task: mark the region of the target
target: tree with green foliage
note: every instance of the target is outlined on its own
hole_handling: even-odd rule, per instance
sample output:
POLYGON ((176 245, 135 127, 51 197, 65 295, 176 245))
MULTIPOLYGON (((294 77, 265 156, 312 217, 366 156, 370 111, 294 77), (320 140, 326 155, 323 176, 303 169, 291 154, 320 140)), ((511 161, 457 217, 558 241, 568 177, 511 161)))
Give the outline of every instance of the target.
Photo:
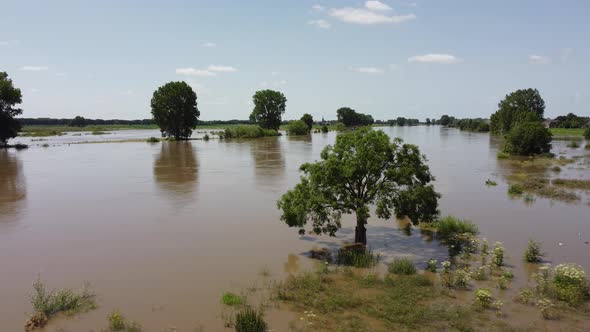
POLYGON ((441 115, 440 121, 440 125, 444 126, 448 126, 450 122, 450 117, 447 115, 443 115, 442 117, 441 115))
POLYGON ((192 135, 192 130, 196 127, 200 113, 197 107, 197 95, 189 85, 185 82, 170 82, 156 89, 151 100, 151 112, 155 122, 159 126, 163 136, 173 137, 177 140, 186 140, 192 135))
POLYGON ((590 140, 590 127, 587 127, 584 132, 584 136, 586 139, 590 140))
POLYGON ((490 119, 490 128, 493 133, 508 133, 516 124, 526 122, 542 122, 545 108, 545 103, 537 89, 521 89, 509 94, 499 103, 497 112, 493 113, 490 119))
POLYGON ((86 120, 84 117, 80 116, 76 116, 75 118, 70 121, 69 126, 74 127, 85 127, 86 125, 86 120))
POLYGON ((405 126, 407 121, 407 119, 403 117, 398 117, 396 120, 396 125, 399 126, 405 126))
POLYGON ((21 124, 14 117, 22 114, 22 109, 13 107, 17 104, 22 103, 22 97, 21 90, 14 87, 11 79, 9 79, 6 72, 0 72, 0 145, 6 145, 8 140, 8 139, 16 137, 21 129, 21 124))
POLYGON ((425 124, 428 126, 432 125, 431 124, 431 120, 428 118, 426 118, 425 124))
POLYGON ((250 116, 250 120, 255 122, 265 129, 269 129, 278 130, 281 124, 282 114, 286 113, 285 112, 287 100, 283 93, 267 89, 265 90, 257 91, 253 97, 254 108, 250 116))
POLYGON ((297 185, 282 196, 278 203, 278 207, 282 212, 281 220, 291 227, 299 227, 301 235, 305 233, 304 227, 308 221, 312 223, 314 233, 319 234, 326 233, 333 236, 341 226, 341 215, 355 213, 356 217, 355 242, 367 244, 365 224, 370 216, 369 206, 375 205, 378 218, 389 219, 394 212, 397 217, 407 216, 414 223, 421 221, 433 221, 438 215, 438 200, 440 196, 431 183, 434 179, 430 172, 424 156, 420 152, 417 146, 403 143, 398 137, 391 142, 389 137, 382 131, 365 127, 350 133, 337 136, 335 145, 326 147, 321 154, 321 161, 303 164, 300 169, 304 174, 297 185))
POLYGON ((291 121, 287 126, 287 131, 288 135, 306 135, 310 133, 310 130, 306 123, 302 120, 297 120, 295 121, 291 121))
POLYGON ((505 152, 516 155, 532 155, 550 152, 551 147, 552 133, 540 122, 524 122, 522 123, 517 123, 508 133, 505 138, 504 147, 505 152))
POLYGON ((307 113, 305 113, 301 118, 301 119, 308 127, 308 131, 311 131, 314 123, 313 116, 307 113))
POLYGON ((337 110, 337 117, 338 121, 342 123, 347 127, 362 126, 366 126, 371 125, 375 122, 372 116, 357 112, 353 109, 348 107, 342 107, 337 110))

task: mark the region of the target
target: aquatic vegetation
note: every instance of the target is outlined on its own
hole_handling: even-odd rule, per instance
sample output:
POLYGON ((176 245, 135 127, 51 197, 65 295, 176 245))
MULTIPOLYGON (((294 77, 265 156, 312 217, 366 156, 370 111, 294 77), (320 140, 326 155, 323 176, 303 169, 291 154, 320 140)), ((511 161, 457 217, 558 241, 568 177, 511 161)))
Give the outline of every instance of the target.
POLYGON ((433 258, 432 258, 428 261, 427 266, 427 270, 434 273, 437 271, 437 260, 433 258))
POLYGON ((292 121, 288 124, 286 129, 289 136, 290 135, 305 135, 309 134, 310 130, 308 126, 305 122, 301 120, 296 120, 298 121, 292 121))
POLYGON ((146 142, 151 143, 157 143, 161 141, 158 138, 154 137, 149 137, 146 141, 146 142))
POLYGON ((590 190, 590 180, 574 179, 565 179, 560 178, 552 180, 552 184, 556 186, 564 187, 572 189, 589 190, 590 190))
POLYGON ((116 310, 112 312, 107 316, 108 324, 108 331, 140 332, 142 331, 142 327, 138 323, 134 321, 129 322, 119 311, 116 310))
POLYGON ((491 307, 493 298, 491 293, 488 289, 480 288, 482 289, 477 289, 474 294, 475 296, 475 302, 477 306, 481 309, 487 309, 491 307))
POLYGON ((503 276, 500 276, 498 279, 498 288, 502 290, 503 290, 508 288, 509 280, 509 279, 503 276))
POLYGON ((97 130, 95 130, 90 133, 93 135, 104 135, 109 133, 103 131, 97 130))
POLYGON ((471 274, 468 269, 458 269, 453 272, 452 279, 452 287, 461 288, 467 288, 469 285, 470 280, 471 282, 471 274))
POLYGON ((281 135, 275 130, 269 129, 264 129, 258 126, 254 125, 237 125, 239 126, 234 126, 226 128, 224 134, 224 138, 228 139, 237 138, 257 138, 269 136, 277 136, 281 135))
POLYGON ((554 303, 550 300, 550 299, 544 298, 537 301, 536 306, 539 308, 543 318, 548 320, 559 319, 560 317, 559 313, 556 311, 554 303))
POLYGON ((27 324, 35 322, 37 323, 44 321, 43 316, 49 319, 53 316, 59 313, 64 313, 70 315, 91 310, 96 308, 95 295, 89 289, 86 283, 81 291, 76 291, 69 289, 63 289, 56 291, 48 291, 44 283, 38 278, 33 284, 34 293, 31 296, 31 302, 34 312, 27 324))
POLYGON ((536 200, 535 196, 529 193, 526 193, 524 196, 524 201, 527 203, 531 203, 535 201, 536 200))
POLYGON ((374 254, 371 249, 367 249, 365 245, 359 244, 354 244, 345 246, 339 249, 336 255, 336 262, 338 265, 351 266, 362 268, 365 268, 375 266, 379 262, 380 258, 379 254, 374 254))
POLYGON ((442 269, 442 273, 443 273, 447 274, 451 272, 451 262, 449 261, 443 261, 441 264, 442 269))
POLYGON ((245 303, 245 299, 241 296, 233 293, 231 292, 227 292, 223 293, 221 302, 226 305, 231 306, 237 306, 241 305, 245 303))
POLYGON ((486 280, 488 279, 488 275, 485 266, 479 266, 472 275, 473 279, 476 280, 481 281, 486 280))
POLYGON ((203 137, 204 142, 205 141, 209 141, 210 140, 210 136, 207 134, 206 133, 203 137))
POLYGON ((499 267, 503 266, 504 264, 504 256, 505 250, 501 243, 500 242, 496 242, 493 249, 492 254, 491 262, 494 266, 499 267))
POLYGON ((487 187, 488 186, 497 186, 497 182, 493 181, 494 180, 487 179, 485 183, 487 187))
POLYGON ((568 149, 569 148, 579 148, 580 146, 580 144, 576 141, 572 141, 567 144, 568 149))
POLYGON ((520 184, 512 184, 509 186, 508 193, 510 195, 520 195, 524 193, 524 187, 520 184))
POLYGON ((570 304, 579 304, 589 297, 588 293, 589 287, 585 272, 581 266, 569 263, 564 264, 560 264, 555 267, 553 271, 553 284, 555 288, 555 294, 557 298, 570 304))
POLYGON ((406 258, 396 258, 393 262, 389 264, 388 269, 389 272, 393 274, 400 275, 409 275, 416 274, 417 270, 412 261, 406 258))
POLYGON ((545 255, 544 254, 541 250, 541 243, 533 241, 534 240, 530 239, 526 250, 524 254, 524 260, 527 262, 533 263, 537 263, 541 261, 541 257, 545 255))
POLYGON ((255 310, 247 306, 236 314, 235 323, 235 332, 263 332, 267 331, 267 325, 263 318, 263 314, 262 310, 255 310))
POLYGON ((500 159, 508 159, 510 156, 511 155, 505 152, 498 152, 497 154, 497 158, 500 159))
POLYGON ((551 169, 552 171, 558 173, 556 172, 561 172, 561 167, 560 167, 556 165, 557 166, 553 166, 551 169))
POLYGON ((323 125, 321 128, 321 132, 324 133, 328 133, 329 131, 328 127, 327 125, 323 125))
POLYGON ((517 301, 523 304, 533 304, 537 296, 534 290, 533 290, 529 288, 525 288, 520 290, 516 298, 517 301))
POLYGON ((472 253, 477 251, 478 242, 475 236, 478 232, 478 227, 470 221, 457 218, 453 216, 445 216, 430 226, 436 230, 436 233, 441 242, 448 246, 451 255, 456 255, 463 252, 466 253, 472 253))

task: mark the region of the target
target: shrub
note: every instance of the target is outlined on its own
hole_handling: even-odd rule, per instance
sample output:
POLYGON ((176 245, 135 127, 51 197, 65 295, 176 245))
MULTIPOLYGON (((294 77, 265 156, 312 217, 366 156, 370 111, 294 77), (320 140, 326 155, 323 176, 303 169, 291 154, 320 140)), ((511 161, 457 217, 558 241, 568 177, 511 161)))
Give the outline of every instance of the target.
POLYGON ((573 148, 579 148, 580 146, 580 144, 576 141, 572 141, 566 145, 568 146, 566 147, 573 148))
POLYGON ((204 142, 205 141, 209 141, 210 140, 210 136, 207 134, 206 133, 203 137, 204 142))
POLYGON ((584 136, 585 138, 590 140, 590 127, 589 127, 587 128, 586 128, 584 132, 584 136))
POLYGON ((497 158, 500 159, 506 159, 510 157, 510 155, 508 153, 504 152, 498 152, 497 154, 497 158))
POLYGON ((310 130, 308 126, 305 122, 301 120, 296 120, 298 121, 291 121, 287 126, 287 131, 288 135, 304 135, 309 134, 310 130))
POLYGON ((498 280, 498 288, 502 289, 503 290, 508 288, 509 279, 503 276, 501 276, 498 280))
POLYGON ((242 310, 236 314, 235 329, 236 332, 263 332, 267 330, 267 325, 264 320, 262 311, 255 310, 248 307, 242 310))
POLYGON ((530 239, 526 250, 524 254, 524 260, 527 262, 533 263, 537 263, 541 261, 541 257, 544 255, 541 250, 541 244, 530 239))
POLYGON ((504 254, 505 250, 500 242, 496 242, 494 246, 494 248, 492 252, 492 256, 491 261, 494 266, 499 267, 503 266, 504 264, 504 254))
POLYGON ((345 246, 339 250, 336 256, 336 262, 338 265, 351 266, 362 268, 366 268, 374 266, 379 262, 380 256, 367 249, 364 245, 354 244, 356 245, 351 245, 345 246))
POLYGON ((581 266, 575 264, 567 263, 565 264, 560 264, 556 266, 553 272, 553 284, 555 288, 555 294, 557 298, 571 304, 578 304, 584 301, 588 296, 588 282, 586 279, 585 272, 581 266))
POLYGON ((224 292, 222 296, 222 303, 229 306, 236 306, 241 305, 245 302, 243 297, 235 294, 231 292, 224 292))
POLYGON ((561 168, 558 166, 554 166, 550 169, 554 172, 561 172, 561 168))
POLYGON ((33 284, 34 292, 31 297, 31 301, 34 311, 43 313, 49 318, 57 313, 64 312, 70 314, 87 311, 96 308, 95 295, 89 291, 88 287, 85 283, 83 290, 77 292, 70 289, 64 289, 56 291, 47 291, 44 283, 38 278, 33 284))
POLYGON ((346 130, 346 126, 342 123, 336 123, 335 127, 336 131, 340 132, 346 130))
POLYGON ((526 122, 516 124, 508 133, 505 138, 504 151, 510 154, 521 155, 534 155, 549 152, 551 148, 552 133, 540 122, 526 122))
POLYGON ((437 271, 437 260, 433 258, 432 258, 428 261, 427 266, 427 270, 434 273, 437 271))
POLYGON ((480 281, 485 280, 488 278, 485 266, 481 266, 477 268, 473 274, 473 279, 480 281))
POLYGON ((488 186, 497 186, 497 182, 493 181, 494 180, 487 179, 485 183, 488 186))
POLYGON ((468 253, 477 251, 477 241, 474 236, 479 232, 477 226, 470 221, 461 219, 451 216, 445 216, 432 225, 436 229, 436 233, 439 239, 448 246, 452 256, 462 252, 466 252, 468 253))
POLYGON ((406 258, 402 258, 400 259, 396 258, 393 262, 389 264, 388 269, 389 272, 393 274, 400 275, 411 275, 416 273, 416 269, 412 261, 406 258))
POLYGON ((154 137, 149 137, 146 141, 146 142, 151 143, 156 143, 160 141, 158 138, 154 137))
POLYGON ((477 289, 475 292, 475 297, 476 305, 481 308, 484 309, 490 308, 493 298, 491 292, 487 289, 477 289))
POLYGON ((329 131, 328 127, 327 125, 323 125, 321 128, 321 132, 324 133, 328 133, 329 131))
POLYGON ((554 319, 558 319, 560 316, 558 312, 556 311, 555 306, 551 300, 549 299, 543 298, 545 299, 540 299, 536 304, 536 305, 540 310, 543 318, 549 320, 554 319))
POLYGON ((128 322, 124 316, 119 312, 115 310, 107 316, 107 319, 109 324, 108 331, 113 331, 136 332, 141 332, 142 330, 141 326, 135 321, 128 322))
POLYGON ((254 125, 239 125, 226 128, 224 134, 224 138, 257 138, 267 136, 277 136, 281 135, 276 131, 271 129, 264 129, 258 126, 254 125))
POLYGON ((454 272, 452 281, 452 285, 453 287, 462 288, 467 288, 471 279, 471 273, 466 269, 459 269, 454 272))
POLYGON ((520 195, 524 193, 524 187, 520 184, 512 184, 509 186, 508 193, 508 194, 513 195, 520 195))

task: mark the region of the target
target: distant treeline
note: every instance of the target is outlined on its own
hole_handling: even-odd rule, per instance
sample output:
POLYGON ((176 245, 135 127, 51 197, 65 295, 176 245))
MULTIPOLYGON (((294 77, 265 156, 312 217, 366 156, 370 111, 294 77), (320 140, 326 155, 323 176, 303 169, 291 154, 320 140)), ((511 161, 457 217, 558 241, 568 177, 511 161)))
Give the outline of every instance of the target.
MULTIPOLYGON (((18 118, 17 120, 24 126, 84 126, 117 125, 155 125, 154 119, 139 119, 133 120, 111 119, 91 119, 80 117, 75 118, 59 118, 61 119, 53 118, 18 118)), ((241 124, 253 124, 254 122, 247 120, 242 120, 235 119, 231 120, 221 120, 199 121, 199 125, 218 125, 241 124)))
POLYGON ((559 116, 552 120, 548 122, 548 127, 553 128, 582 128, 590 126, 590 117, 581 117, 576 115, 572 113, 570 113, 564 116, 559 116))

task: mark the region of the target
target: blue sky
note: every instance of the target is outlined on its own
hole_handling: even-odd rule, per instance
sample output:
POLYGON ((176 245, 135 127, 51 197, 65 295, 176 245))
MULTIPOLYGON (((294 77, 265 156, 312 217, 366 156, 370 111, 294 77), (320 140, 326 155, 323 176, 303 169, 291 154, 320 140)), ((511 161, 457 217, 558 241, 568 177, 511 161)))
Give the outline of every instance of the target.
POLYGON ((267 88, 283 91, 288 99, 285 119, 297 118, 307 112, 318 118, 334 119, 337 107, 348 106, 381 120, 402 116, 423 119, 449 114, 459 117, 488 117, 505 94, 519 88, 538 87, 547 104, 546 115, 552 117, 569 112, 590 115, 590 5, 589 1, 525 0, 513 1, 435 0, 397 1, 302 0, 128 1, 0 0, 3 17, 0 21, 0 71, 7 71, 23 92, 25 117, 73 117, 134 119, 150 117, 149 99, 156 88, 169 81, 185 80, 197 91, 201 119, 246 119, 252 109, 251 97, 256 90, 267 88))

